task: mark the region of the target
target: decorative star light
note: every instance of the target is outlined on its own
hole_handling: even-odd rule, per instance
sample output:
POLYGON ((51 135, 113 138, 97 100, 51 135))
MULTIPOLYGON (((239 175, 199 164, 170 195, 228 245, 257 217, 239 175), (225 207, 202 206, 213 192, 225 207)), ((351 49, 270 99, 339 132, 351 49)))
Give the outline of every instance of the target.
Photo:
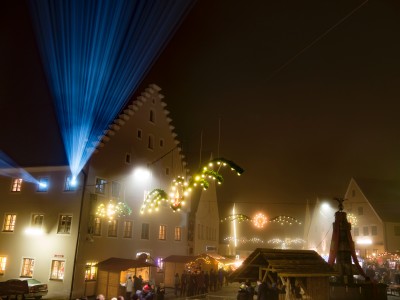
POLYGON ((175 212, 180 210, 184 204, 186 198, 194 188, 199 187, 203 188, 203 190, 207 190, 210 184, 208 180, 214 180, 219 184, 223 184, 223 177, 219 172, 222 167, 228 166, 240 176, 244 171, 242 168, 231 161, 223 158, 219 158, 210 161, 209 163, 201 168, 198 173, 194 174, 188 181, 183 177, 179 176, 172 181, 169 196, 163 189, 156 189, 149 193, 146 198, 145 198, 141 208, 141 213, 150 212, 154 210, 158 210, 159 204, 164 201, 168 201, 172 210, 175 212), (212 169, 216 166, 217 170, 212 169))
POLYGON ((268 222, 267 218, 264 214, 260 213, 258 213, 253 217, 252 221, 255 227, 260 228, 260 229, 264 227, 267 223, 268 222))

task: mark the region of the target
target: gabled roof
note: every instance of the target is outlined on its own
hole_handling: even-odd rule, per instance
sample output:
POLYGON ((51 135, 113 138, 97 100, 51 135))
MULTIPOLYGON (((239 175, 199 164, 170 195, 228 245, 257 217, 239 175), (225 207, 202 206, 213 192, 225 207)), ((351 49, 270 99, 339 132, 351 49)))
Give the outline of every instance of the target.
POLYGON ((134 268, 152 267, 156 266, 152 264, 141 260, 129 259, 111 257, 111 258, 108 259, 98 263, 98 268, 102 270, 113 271, 122 271, 134 268))
POLYGON ((265 271, 276 273, 278 276, 291 277, 326 277, 334 275, 337 275, 333 268, 316 252, 312 250, 297 250, 277 249, 257 248, 245 260, 240 267, 231 274, 229 278, 232 281, 258 280, 261 269, 265 271))
POLYGON ((382 221, 389 222, 400 222, 399 212, 400 212, 400 181, 388 180, 369 179, 363 178, 353 178, 353 179, 361 190, 364 195, 382 221))

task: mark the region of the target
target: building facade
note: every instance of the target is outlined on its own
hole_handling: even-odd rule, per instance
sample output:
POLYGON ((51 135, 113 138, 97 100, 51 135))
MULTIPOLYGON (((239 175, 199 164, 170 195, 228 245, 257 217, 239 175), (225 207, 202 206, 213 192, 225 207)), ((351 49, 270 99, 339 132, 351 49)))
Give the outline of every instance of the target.
POLYGON ((364 257, 375 256, 387 252, 394 253, 400 251, 400 219, 398 216, 398 211, 400 195, 399 183, 394 181, 370 179, 352 178, 345 194, 344 208, 348 215, 349 222, 352 223, 352 234, 355 245, 356 252, 359 256, 364 257))
MULTIPOLYGON (((145 256, 148 262, 158 266, 146 279, 156 282, 162 278, 162 259, 170 255, 191 255, 210 244, 198 243, 198 238, 212 241, 211 247, 216 247, 218 239, 218 212, 210 214, 206 211, 195 214, 194 223, 202 222, 209 224, 206 228, 199 227, 202 233, 196 234, 197 226, 192 226, 189 234, 191 206, 188 200, 180 211, 173 211, 168 201, 161 201, 158 208, 144 205, 146 197, 153 189, 162 189, 168 192, 174 178, 187 175, 184 159, 159 87, 152 84, 124 110, 105 133, 95 152, 79 176, 77 185, 72 187, 69 167, 39 167, 26 170, 32 182, 22 179, 19 170, 8 170, 15 175, 0 176, 0 196, 3 200, 0 206, 0 213, 3 217, 0 248, 0 280, 22 277, 33 277, 49 285, 48 299, 72 299, 94 295, 97 290, 97 264, 112 257, 134 259, 145 256), (110 214, 117 205, 123 208, 119 214, 110 214), (41 187, 40 182, 46 182, 46 188, 41 187), (208 214, 208 219, 204 219, 201 214, 208 214)), ((216 204, 216 193, 208 195, 212 200, 216 204)), ((126 279, 120 278, 121 284, 126 279)))

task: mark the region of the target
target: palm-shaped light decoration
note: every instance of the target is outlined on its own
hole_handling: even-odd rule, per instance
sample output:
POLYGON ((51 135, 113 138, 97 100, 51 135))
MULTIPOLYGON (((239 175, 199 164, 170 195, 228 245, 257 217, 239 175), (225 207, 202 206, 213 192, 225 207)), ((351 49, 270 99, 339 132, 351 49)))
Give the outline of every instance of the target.
POLYGON ((114 200, 110 200, 107 204, 102 203, 98 206, 96 211, 96 215, 102 218, 107 218, 109 222, 110 222, 116 218, 117 218, 125 216, 130 215, 132 212, 131 208, 125 203, 121 202, 117 202, 117 204, 114 200))
POLYGON ((186 198, 194 188, 199 187, 203 188, 203 190, 207 190, 210 184, 208 180, 214 180, 219 184, 223 184, 223 177, 219 172, 221 168, 227 166, 239 176, 245 171, 242 168, 233 162, 223 158, 212 159, 207 165, 204 166, 187 181, 184 177, 179 176, 172 181, 169 194, 167 194, 163 189, 156 189, 150 192, 146 197, 141 208, 142 215, 146 211, 150 212, 154 210, 158 210, 160 203, 165 202, 169 202, 171 208, 174 212, 180 210, 184 204, 186 198), (217 170, 213 170, 216 166, 217 170))

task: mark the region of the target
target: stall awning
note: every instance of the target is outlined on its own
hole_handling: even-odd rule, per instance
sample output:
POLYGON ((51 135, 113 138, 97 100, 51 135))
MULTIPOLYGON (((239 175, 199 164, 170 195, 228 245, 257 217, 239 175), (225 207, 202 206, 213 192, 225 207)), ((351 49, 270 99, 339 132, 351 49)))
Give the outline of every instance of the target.
POLYGON ((109 271, 124 271, 130 269, 136 268, 151 267, 155 267, 155 265, 141 260, 130 259, 118 258, 113 257, 98 263, 97 265, 99 269, 109 271))

